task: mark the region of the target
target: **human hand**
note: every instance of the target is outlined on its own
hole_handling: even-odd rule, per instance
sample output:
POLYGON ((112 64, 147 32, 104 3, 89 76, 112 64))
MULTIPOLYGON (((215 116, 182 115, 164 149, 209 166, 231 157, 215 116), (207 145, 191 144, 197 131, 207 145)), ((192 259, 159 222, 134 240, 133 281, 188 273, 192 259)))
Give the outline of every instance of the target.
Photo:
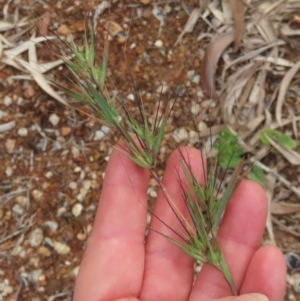
MULTIPOLYGON (((145 245, 144 241, 147 211, 147 192, 149 180, 149 173, 135 165, 120 150, 114 149, 107 167, 99 206, 97 212, 93 230, 87 245, 75 286, 74 301, 149 301, 207 301, 211 300, 242 301, 264 301, 264 299, 256 299, 251 293, 260 293, 268 297, 270 301, 284 301, 286 269, 284 258, 280 250, 272 246, 260 246, 267 214, 267 199, 264 191, 258 184, 246 180, 241 183, 229 202, 220 227, 218 236, 220 244, 226 258, 240 296, 230 298, 232 294, 222 274, 213 267, 205 264, 194 283, 193 259, 161 235, 153 231, 150 232, 145 245)), ((172 198, 179 208, 184 210, 181 188, 178 182, 178 170, 181 181, 185 180, 180 168, 180 156, 178 151, 174 151, 170 157, 164 174, 163 183, 172 198)), ((160 219, 177 231, 182 233, 182 228, 163 195, 159 192, 154 212, 160 219)), ((193 171, 198 177, 203 178, 201 154, 195 148, 185 148, 184 154, 189 157, 193 171)), ((153 216, 150 227, 162 233, 177 239, 173 232, 153 216)))

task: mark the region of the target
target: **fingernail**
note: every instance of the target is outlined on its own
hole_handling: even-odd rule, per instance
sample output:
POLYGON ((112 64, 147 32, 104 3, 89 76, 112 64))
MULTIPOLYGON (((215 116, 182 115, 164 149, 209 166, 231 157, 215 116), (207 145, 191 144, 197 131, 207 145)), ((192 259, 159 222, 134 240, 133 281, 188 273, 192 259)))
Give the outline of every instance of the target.
POLYGON ((250 300, 253 301, 269 301, 268 297, 267 297, 264 295, 256 293, 252 294, 246 295, 244 295, 250 297, 249 300, 250 301, 250 300))

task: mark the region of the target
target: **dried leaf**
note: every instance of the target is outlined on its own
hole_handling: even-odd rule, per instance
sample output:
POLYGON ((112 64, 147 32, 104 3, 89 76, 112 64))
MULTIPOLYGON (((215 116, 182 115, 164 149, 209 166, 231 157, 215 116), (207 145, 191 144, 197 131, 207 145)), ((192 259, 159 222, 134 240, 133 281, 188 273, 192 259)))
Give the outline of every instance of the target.
POLYGON ((282 126, 282 108, 285 98, 286 93, 289 86, 293 78, 296 74, 300 68, 300 61, 298 61, 285 75, 280 85, 279 94, 277 99, 276 110, 276 114, 275 112, 276 118, 276 119, 279 125, 282 126))
POLYGON ((41 36, 47 36, 48 34, 48 28, 50 24, 51 19, 49 10, 48 11, 44 13, 38 21, 37 24, 39 31, 41 36))
POLYGON ((210 43, 205 53, 201 67, 201 81, 203 90, 214 100, 220 99, 215 90, 215 75, 219 59, 224 50, 233 42, 234 37, 234 33, 230 32, 219 36, 214 40, 210 43))
POLYGON ((280 215, 291 214, 295 213, 300 211, 300 204, 291 204, 283 202, 272 202, 270 207, 271 213, 272 214, 280 215))
POLYGON ((175 47, 180 42, 185 34, 189 32, 192 32, 194 27, 198 20, 201 15, 201 8, 195 8, 190 15, 188 20, 183 30, 180 34, 178 38, 175 43, 175 47))
POLYGON ((38 62, 36 51, 35 44, 36 43, 32 42, 29 45, 28 50, 29 62, 23 61, 25 60, 19 59, 17 60, 20 64, 30 72, 33 78, 40 87, 49 95, 60 102, 65 105, 67 105, 67 104, 63 98, 52 88, 42 74, 43 73, 40 69, 40 65, 36 62, 38 62))
POLYGON ((283 146, 276 142, 272 139, 266 135, 265 137, 284 157, 293 165, 300 165, 300 154, 297 152, 287 148, 283 146))
POLYGON ((230 3, 232 11, 234 23, 234 52, 236 52, 239 50, 243 36, 245 28, 245 11, 244 4, 242 0, 230 0, 230 3))

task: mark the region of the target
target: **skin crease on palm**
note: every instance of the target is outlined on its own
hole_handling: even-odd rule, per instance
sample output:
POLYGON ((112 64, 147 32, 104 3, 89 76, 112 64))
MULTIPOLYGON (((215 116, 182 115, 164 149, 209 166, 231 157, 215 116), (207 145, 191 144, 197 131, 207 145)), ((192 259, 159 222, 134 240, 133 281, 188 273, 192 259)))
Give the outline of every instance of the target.
MULTIPOLYGON (((130 161, 121 151, 114 149, 108 164, 100 200, 92 233, 88 241, 75 286, 74 301, 132 301, 136 300, 149 301, 195 301, 222 300, 251 301, 268 299, 257 299, 257 293, 267 296, 270 301, 283 301, 285 291, 286 267, 283 255, 279 249, 273 246, 260 246, 267 215, 267 199, 263 188, 254 182, 246 180, 242 181, 229 202, 219 230, 219 241, 231 271, 240 296, 230 298, 231 292, 222 275, 212 266, 204 265, 197 279, 194 283, 193 259, 162 236, 151 230, 145 244, 144 239, 146 223, 147 190, 149 182, 149 172, 140 168, 130 161)), ((186 210, 177 177, 185 181, 180 165, 180 153, 174 150, 168 161, 163 180, 164 185, 180 210, 186 210)), ((160 192, 154 210, 160 218, 174 229, 180 232, 182 228, 163 196, 160 192)), ((191 163, 194 174, 203 180, 203 171, 200 151, 190 147, 185 147, 180 151, 191 163)), ((156 218, 152 218, 150 227, 176 239, 173 233, 156 218)))

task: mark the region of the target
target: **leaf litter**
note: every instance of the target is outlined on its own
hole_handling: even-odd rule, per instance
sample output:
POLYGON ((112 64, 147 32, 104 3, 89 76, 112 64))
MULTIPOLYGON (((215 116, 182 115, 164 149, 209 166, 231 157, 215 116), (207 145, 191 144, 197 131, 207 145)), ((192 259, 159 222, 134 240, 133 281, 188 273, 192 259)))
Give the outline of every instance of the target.
MULTIPOLYGON (((206 65, 207 73, 209 69, 209 44, 221 34, 234 32, 236 24, 233 17, 235 12, 231 12, 232 19, 228 19, 228 1, 214 1, 215 13, 206 7, 202 12, 204 18, 198 18, 192 26, 187 26, 188 30, 184 29, 185 25, 182 18, 179 18, 180 26, 175 26, 173 31, 169 25, 175 11, 171 6, 171 12, 164 16, 165 24, 160 26, 155 19, 133 19, 137 24, 134 32, 130 34, 133 40, 128 42, 132 50, 128 52, 128 60, 133 63, 134 74, 140 76, 147 81, 153 79, 152 84, 160 85, 155 80, 155 73, 181 59, 192 50, 200 54, 200 61, 196 58, 195 70, 200 73, 200 83, 208 79, 210 83, 208 89, 198 87, 191 83, 186 88, 182 99, 184 105, 175 107, 171 122, 175 124, 173 131, 176 127, 185 126, 188 133, 194 124, 184 124, 184 106, 188 108, 191 97, 205 107, 204 102, 208 100, 211 107, 210 111, 212 116, 217 116, 218 112, 226 112, 226 116, 216 121, 214 135, 218 134, 228 124, 233 128, 242 146, 255 157, 256 152, 262 147, 260 139, 253 139, 258 130, 268 129, 269 127, 276 128, 284 134, 292 135, 289 107, 293 107, 294 120, 298 120, 299 114, 297 103, 299 99, 299 94, 295 88, 299 80, 296 72, 290 75, 288 82, 284 81, 285 77, 297 62, 297 58, 288 50, 291 43, 298 43, 300 32, 292 26, 293 16, 297 15, 297 1, 278 1, 278 3, 266 2, 261 5, 259 1, 253 1, 250 6, 244 7, 245 12, 243 37, 240 32, 236 40, 241 40, 238 52, 234 54, 234 46, 229 44, 222 50, 211 66, 211 75, 209 79, 200 70, 206 65), (174 53, 168 53, 164 47, 160 53, 156 53, 151 46, 157 38, 157 27, 160 31, 160 36, 165 45, 174 43, 184 31, 174 53), (154 38, 144 47, 140 48, 140 41, 146 41, 145 36, 142 31, 142 22, 154 24, 153 32, 148 33, 154 38), (208 34, 206 38, 200 40, 200 45, 195 46, 196 36, 202 34, 201 30, 208 34), (280 37, 278 27, 282 34, 289 37, 290 43, 280 37), (284 86, 284 90, 276 91, 276 86, 284 86), (168 40, 168 34, 171 30, 173 39, 168 40), (235 73, 238 80, 229 80, 235 73), (276 107, 280 108, 278 115, 274 114, 276 107), (260 91, 266 95, 257 100, 257 96, 261 96, 260 91), (208 99, 213 95, 217 95, 212 101, 208 99), (189 52, 185 52, 188 44, 190 47, 189 52), (135 60, 133 53, 140 59, 135 60), (255 118, 257 123, 250 124, 255 118), (243 67, 246 72, 239 72, 243 67), (188 89, 194 90, 190 95, 188 89), (203 96, 203 92, 207 92, 207 96, 203 96), (201 54, 199 47, 203 49, 201 54), (230 100, 231 105, 227 106, 230 100), (155 72, 151 71, 153 67, 155 72), (158 64, 159 68, 154 65, 158 64), (210 35, 211 39, 207 39, 210 35), (194 95, 198 95, 196 99, 194 95)), ((92 167, 90 171, 80 166, 88 157, 78 150, 85 148, 91 156, 96 158, 100 155, 92 151, 93 145, 88 138, 89 134, 82 131, 81 120, 83 115, 79 116, 73 110, 60 107, 61 110, 70 110, 69 115, 64 116, 61 122, 65 122, 62 126, 75 127, 71 137, 61 135, 60 127, 52 129, 50 125, 44 122, 38 131, 54 137, 47 142, 56 144, 60 150, 76 164, 73 171, 69 170, 73 180, 81 185, 86 176, 93 180, 92 170, 101 178, 102 174, 92 167), (80 167, 78 180, 76 175, 80 167)), ((291 192, 297 193, 299 179, 297 175, 297 156, 298 144, 295 150, 288 150, 276 141, 271 141, 277 151, 272 154, 273 159, 268 156, 261 161, 267 173, 278 175, 272 188, 279 197, 272 201, 271 206, 272 215, 272 203, 277 204, 284 202, 293 206, 297 206, 297 200, 291 192), (281 183, 286 183, 287 188, 282 188, 281 183)), ((35 63, 39 61, 37 48, 33 49, 32 42, 25 44, 28 39, 28 34, 23 35, 23 44, 28 45, 24 52, 16 55, 16 60, 2 54, 19 46, 20 40, 10 42, 9 35, 15 35, 16 24, 26 27, 25 21, 10 24, 8 16, 17 14, 6 5, 6 17, 1 31, 3 48, 1 58, 2 70, 12 70, 8 65, 18 69, 18 74, 29 76, 40 85, 49 87, 57 93, 57 90, 49 85, 49 81, 43 79, 46 73, 43 67, 39 68, 34 64, 30 65, 30 59, 26 60, 23 54, 27 51, 35 63), (35 69, 30 71, 29 67, 35 69)), ((297 211, 289 214, 290 218, 285 218, 287 213, 281 208, 282 215, 280 221, 273 226, 275 241, 282 247, 289 248, 284 240, 276 239, 276 235, 280 238, 280 231, 293 230, 286 232, 293 236, 298 231, 295 227, 298 222, 297 211)), ((28 167, 41 173, 46 170, 55 171, 57 165, 63 162, 54 161, 44 165, 37 160, 39 156, 32 150, 23 154, 28 162, 28 167)), ((14 116, 12 107, 6 107, 1 105, 0 109, 9 114, 0 121, 1 125, 12 121, 16 123, 16 132, 22 125, 19 117, 14 116)), ((127 18, 121 19, 114 15, 114 5, 110 11, 115 21, 121 25, 127 24, 133 11, 125 6, 120 10, 127 13, 127 18)), ((37 101, 36 106, 41 113, 56 110, 56 104, 50 102, 48 106, 43 102, 37 101)), ((46 174, 50 178, 38 176, 45 182, 42 195, 46 193, 49 180, 54 183, 62 178, 57 175, 46 174)), ((45 147, 43 136, 37 136, 35 144, 47 153, 48 146, 45 147)), ((13 128, 4 133, 3 139, 15 139, 18 147, 20 138, 13 137, 13 128)), ((3 187, 16 187, 22 185, 15 179, 7 179, 3 187)), ((101 156, 105 157, 109 152, 110 147, 101 142, 99 147, 101 156)), ((148 85, 138 81, 137 88, 150 94, 150 101, 153 101, 148 85)), ((47 288, 48 294, 51 294, 50 286, 46 281, 40 280, 37 285, 47 288)), ((7 207, 4 211, 7 222, 12 207, 7 207)), ((69 206, 75 205, 69 197, 70 192, 65 190, 69 206)), ((164 151, 162 158, 167 156, 169 150, 168 146, 163 144, 164 151)), ((18 92, 9 92, 15 98, 14 102, 23 103, 16 96, 18 92)), ((189 7, 189 12, 199 8, 197 2, 189 7)), ((25 84, 26 92, 32 95, 30 91, 30 84, 25 84)), ((116 78, 122 78, 122 71, 116 71, 116 78)), ((5 156, 5 162, 10 162, 10 156, 9 152, 5 156)), ((87 211, 94 204, 88 202, 85 206, 87 211)), ((69 229, 61 225, 62 232, 68 233, 69 229)), ((95 131, 95 126, 92 121, 89 131, 95 131)), ((57 205, 56 212, 63 212, 64 205, 60 209, 57 205)), ((65 103, 67 98, 62 95, 57 94, 65 103)), ((135 10, 146 8, 141 3, 135 10)), ((125 96, 130 94, 123 86, 125 96)), ((84 232, 88 232, 89 226, 84 226, 84 232)), ((10 76, 16 76, 15 72, 9 71, 10 76)), ((70 16, 66 15, 62 20, 67 20, 70 16)), ((5 89, 9 89, 9 85, 5 82, 5 89)), ((33 135, 32 129, 28 126, 29 132, 33 135)), ((37 202, 32 195, 32 203, 37 202)), ((163 9, 166 4, 162 4, 159 8, 163 9)), ((58 216, 64 216, 65 213, 58 213, 58 216)), ((158 162, 159 170, 163 166, 158 162)), ((288 287, 289 291, 292 295, 292 288, 288 287)), ((26 168, 23 175, 28 175, 29 169, 25 174, 26 168)), ((25 295, 30 294, 25 288, 25 295)), ((172 136, 166 133, 168 139, 172 136)), ((58 219, 53 215, 53 221, 58 219)), ((19 243, 22 249, 22 239, 19 243)), ((69 271, 71 276, 72 271, 70 267, 69 271)), ((59 6, 54 8, 59 11, 59 6)), ((6 169, 8 163, 4 163, 6 169)), ((68 187, 67 181, 64 187, 68 187)), ((106 28, 100 26, 101 30, 106 28)), ((119 39, 117 34, 115 39, 119 39)), ((172 90, 172 85, 168 88, 172 90)), ((204 114, 204 118, 208 117, 204 114)))

